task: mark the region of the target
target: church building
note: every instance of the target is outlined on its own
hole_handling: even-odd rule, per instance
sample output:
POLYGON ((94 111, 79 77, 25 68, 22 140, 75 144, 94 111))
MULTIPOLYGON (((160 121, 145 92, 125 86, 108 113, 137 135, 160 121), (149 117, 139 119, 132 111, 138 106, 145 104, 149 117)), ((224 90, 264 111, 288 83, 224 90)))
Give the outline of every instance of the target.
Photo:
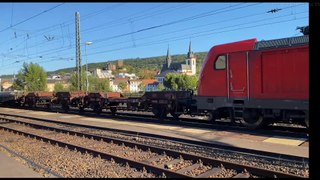
POLYGON ((156 76, 157 81, 161 83, 163 83, 164 77, 169 73, 177 73, 189 75, 195 75, 196 73, 196 58, 192 51, 191 46, 191 42, 190 40, 189 47, 189 51, 186 58, 185 62, 181 63, 176 62, 172 62, 172 61, 171 57, 169 53, 169 49, 168 47, 167 53, 166 60, 162 67, 162 68, 159 74, 157 75, 156 76))

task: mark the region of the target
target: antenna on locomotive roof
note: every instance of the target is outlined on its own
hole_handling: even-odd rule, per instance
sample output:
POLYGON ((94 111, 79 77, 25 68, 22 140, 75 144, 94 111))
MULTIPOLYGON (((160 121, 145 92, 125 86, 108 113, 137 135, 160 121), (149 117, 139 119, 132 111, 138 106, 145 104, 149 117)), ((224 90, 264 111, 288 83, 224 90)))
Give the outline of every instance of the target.
POLYGON ((297 27, 296 30, 301 30, 299 31, 305 35, 309 35, 309 26, 303 26, 301 27, 297 27))

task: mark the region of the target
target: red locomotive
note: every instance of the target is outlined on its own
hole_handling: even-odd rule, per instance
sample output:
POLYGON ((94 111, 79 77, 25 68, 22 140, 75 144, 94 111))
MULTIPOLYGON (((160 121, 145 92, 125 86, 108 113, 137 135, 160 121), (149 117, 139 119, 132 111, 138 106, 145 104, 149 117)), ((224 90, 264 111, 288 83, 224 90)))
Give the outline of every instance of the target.
POLYGON ((200 75, 198 91, 198 96, 194 97, 197 102, 197 109, 208 112, 213 119, 218 118, 227 113, 233 120, 239 119, 245 126, 255 128, 272 121, 279 120, 285 121, 304 120, 306 126, 309 126, 308 112, 309 98, 309 35, 287 38, 259 42, 255 39, 214 46, 209 52, 206 58, 200 75))
POLYGON ((194 95, 192 91, 176 91, 146 92, 142 97, 126 98, 119 93, 73 93, 67 92, 59 93, 55 93, 51 99, 47 93, 29 93, 22 102, 32 107, 37 104, 46 105, 50 108, 50 104, 61 104, 63 109, 68 110, 69 106, 76 107, 81 111, 85 108, 90 108, 99 113, 104 109, 109 109, 114 114, 119 110, 142 111, 152 111, 157 118, 165 118, 170 113, 174 118, 178 118, 181 114, 194 115, 207 115, 211 121, 222 118, 228 118, 233 122, 237 121, 249 128, 258 128, 268 123, 281 121, 288 122, 297 122, 309 126, 309 35, 302 36, 263 41, 258 41, 254 39, 247 40, 214 46, 208 53, 206 57, 200 74, 197 95, 194 95))

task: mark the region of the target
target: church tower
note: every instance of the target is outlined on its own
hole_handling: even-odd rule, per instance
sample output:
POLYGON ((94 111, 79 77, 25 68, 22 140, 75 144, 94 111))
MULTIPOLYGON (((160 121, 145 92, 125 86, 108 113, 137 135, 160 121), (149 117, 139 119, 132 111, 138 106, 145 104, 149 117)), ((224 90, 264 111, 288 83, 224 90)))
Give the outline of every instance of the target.
POLYGON ((191 45, 191 41, 190 40, 189 46, 189 50, 186 60, 186 64, 190 66, 191 71, 191 75, 195 75, 196 73, 196 58, 192 51, 191 45))
POLYGON ((170 66, 172 62, 171 55, 170 57, 169 51, 169 47, 168 47, 166 60, 167 68, 170 68, 170 66))

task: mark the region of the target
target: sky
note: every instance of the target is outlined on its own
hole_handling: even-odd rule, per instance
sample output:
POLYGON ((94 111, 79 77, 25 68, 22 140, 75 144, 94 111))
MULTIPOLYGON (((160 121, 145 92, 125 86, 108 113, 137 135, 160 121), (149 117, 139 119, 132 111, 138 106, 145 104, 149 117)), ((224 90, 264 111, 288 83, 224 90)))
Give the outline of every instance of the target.
POLYGON ((32 62, 40 64, 47 71, 52 71, 63 68, 75 67, 76 63, 75 30, 75 13, 80 12, 80 36, 82 64, 89 63, 105 62, 119 59, 140 58, 166 55, 169 46, 171 55, 178 54, 186 54, 191 40, 193 52, 205 52, 215 45, 255 38, 259 41, 273 39, 298 36, 302 35, 296 27, 309 25, 309 10, 308 3, 293 3, 289 2, 279 3, 245 3, 241 2, 229 3, 140 3, 53 3, 49 2, 43 3, 18 3, 0 3, 1 14, 0 19, 0 75, 17 74, 24 62, 28 63, 32 62), (267 12, 273 9, 280 9, 275 13, 267 12), (87 46, 86 42, 93 42, 87 46))

